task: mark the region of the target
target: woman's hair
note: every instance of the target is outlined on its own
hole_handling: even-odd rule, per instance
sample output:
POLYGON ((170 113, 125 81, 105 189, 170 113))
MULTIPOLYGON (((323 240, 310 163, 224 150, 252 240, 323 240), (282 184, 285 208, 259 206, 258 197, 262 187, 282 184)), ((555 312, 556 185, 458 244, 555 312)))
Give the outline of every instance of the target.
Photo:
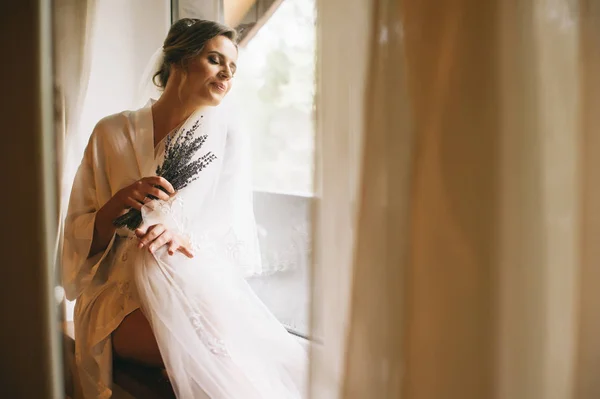
POLYGON ((237 34, 235 30, 217 22, 206 20, 186 18, 179 20, 172 25, 164 42, 163 47, 163 62, 158 71, 153 75, 153 83, 163 90, 166 86, 169 78, 172 64, 185 68, 188 61, 200 54, 206 43, 215 37, 220 36, 225 36, 235 44, 237 40, 237 34))

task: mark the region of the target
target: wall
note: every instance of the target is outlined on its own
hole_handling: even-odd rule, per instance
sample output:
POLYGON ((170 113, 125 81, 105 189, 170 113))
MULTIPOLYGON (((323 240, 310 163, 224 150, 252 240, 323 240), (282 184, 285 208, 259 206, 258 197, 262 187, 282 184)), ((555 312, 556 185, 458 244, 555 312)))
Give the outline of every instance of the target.
POLYGON ((170 25, 170 2, 166 0, 136 0, 124 2, 117 0, 102 0, 97 3, 92 42, 90 79, 82 115, 81 132, 80 137, 85 137, 99 119, 107 115, 144 105, 135 102, 136 96, 144 70, 153 53, 161 46, 170 25))

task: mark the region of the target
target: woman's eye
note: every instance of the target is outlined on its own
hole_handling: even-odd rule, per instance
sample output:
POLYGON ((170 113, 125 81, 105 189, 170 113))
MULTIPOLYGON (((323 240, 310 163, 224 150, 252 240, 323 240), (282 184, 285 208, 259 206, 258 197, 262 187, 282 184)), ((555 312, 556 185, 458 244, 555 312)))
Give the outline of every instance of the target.
POLYGON ((218 64, 219 62, 217 58, 215 57, 209 57, 209 62, 213 64, 218 64))

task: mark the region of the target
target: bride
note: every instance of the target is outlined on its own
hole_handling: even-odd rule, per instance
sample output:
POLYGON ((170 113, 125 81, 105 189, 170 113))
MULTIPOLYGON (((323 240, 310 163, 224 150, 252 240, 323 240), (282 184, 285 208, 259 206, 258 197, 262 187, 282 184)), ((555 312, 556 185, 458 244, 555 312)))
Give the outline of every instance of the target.
POLYGON ((261 272, 247 161, 248 139, 234 127, 234 118, 223 100, 231 88, 238 53, 235 31, 215 22, 183 18, 172 26, 164 43, 160 65, 153 81, 164 91, 157 101, 151 100, 146 107, 106 117, 97 124, 90 138, 74 182, 65 224, 63 263, 63 283, 69 300, 77 299, 75 311, 76 363, 85 398, 111 398, 112 356, 165 368, 178 398, 243 399, 293 399, 302 397, 306 352, 251 291, 243 277, 261 272), (156 175, 156 169, 165 161, 165 148, 187 132, 204 140, 197 157, 212 153, 211 160, 191 184, 177 192, 170 182, 156 175), (142 212, 143 222, 138 229, 116 228, 112 222, 133 208, 142 212))

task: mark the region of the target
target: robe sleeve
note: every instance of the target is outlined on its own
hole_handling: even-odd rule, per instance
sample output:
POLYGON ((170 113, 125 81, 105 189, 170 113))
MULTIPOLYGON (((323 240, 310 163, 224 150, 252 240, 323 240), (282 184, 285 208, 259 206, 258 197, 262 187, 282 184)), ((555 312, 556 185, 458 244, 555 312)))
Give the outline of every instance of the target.
POLYGON ((82 161, 75 176, 65 222, 62 264, 63 268, 62 272, 63 284, 67 299, 72 300, 76 299, 89 285, 100 265, 112 247, 115 239, 114 234, 105 250, 88 257, 93 237, 95 220, 97 212, 101 206, 98 199, 97 188, 99 184, 107 184, 107 178, 103 166, 104 157, 99 144, 99 137, 105 128, 101 121, 95 128, 86 147, 82 161))

